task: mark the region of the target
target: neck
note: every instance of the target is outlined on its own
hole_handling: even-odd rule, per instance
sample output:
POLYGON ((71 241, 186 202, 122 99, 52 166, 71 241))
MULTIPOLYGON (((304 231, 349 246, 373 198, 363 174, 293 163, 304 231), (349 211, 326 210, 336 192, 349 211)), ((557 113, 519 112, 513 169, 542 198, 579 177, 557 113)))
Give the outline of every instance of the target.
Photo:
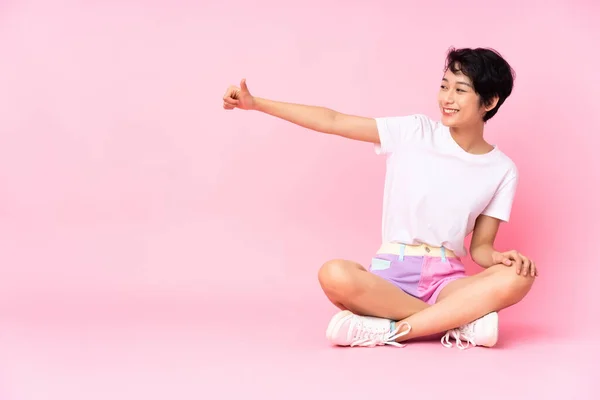
POLYGON ((453 138, 460 147, 468 153, 477 154, 484 154, 492 150, 494 148, 483 139, 484 125, 483 121, 472 126, 454 127, 450 127, 450 132, 453 138))

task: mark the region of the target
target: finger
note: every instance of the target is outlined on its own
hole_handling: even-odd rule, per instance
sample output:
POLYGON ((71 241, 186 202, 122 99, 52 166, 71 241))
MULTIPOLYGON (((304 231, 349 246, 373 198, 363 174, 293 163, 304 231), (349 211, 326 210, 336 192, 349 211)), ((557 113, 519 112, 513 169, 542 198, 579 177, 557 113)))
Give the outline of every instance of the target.
POLYGON ((538 273, 534 262, 532 260, 531 265, 530 273, 533 278, 534 277, 538 276, 538 273))
POLYGON ((511 265, 511 261, 504 253, 496 252, 494 253, 493 254, 493 262, 496 264, 501 264, 509 266, 511 265))
POLYGON ((232 89, 228 89, 228 90, 223 97, 223 100, 228 99, 236 99, 239 97, 238 94, 239 90, 235 88, 230 88, 232 89))
POLYGON ((225 93, 223 97, 226 98, 238 98, 239 96, 240 89, 238 87, 234 86, 230 86, 225 93))
POLYGON ((523 261, 521 257, 518 253, 514 252, 512 255, 513 261, 514 259, 514 264, 516 268, 516 273, 519 274, 521 273, 523 265, 523 261))
POLYGON ((533 276, 534 271, 533 268, 533 264, 531 260, 527 258, 528 268, 528 274, 524 275, 526 276, 528 275, 533 276))
POLYGON ((229 86, 226 91, 223 97, 225 98, 226 97, 231 97, 232 92, 236 91, 234 86, 229 86))
POLYGON ((227 103, 223 103, 223 108, 227 110, 230 110, 235 109, 235 106, 231 105, 227 103))
POLYGON ((524 262, 521 260, 520 266, 518 271, 517 274, 520 275, 527 275, 528 273, 528 269, 524 262))
POLYGON ((522 255, 523 265, 523 276, 527 276, 530 272, 530 269, 531 263, 529 259, 523 256, 522 255))
POLYGON ((502 264, 506 266, 510 266, 512 263, 512 262, 509 258, 505 257, 504 258, 500 258, 496 260, 495 259, 495 263, 500 264, 502 264))
POLYGON ((525 274, 522 275, 525 276, 532 274, 531 273, 531 261, 529 258, 525 257, 523 257, 523 264, 527 266, 527 270, 525 274))
POLYGON ((226 103, 230 105, 235 106, 239 105, 239 100, 231 98, 232 97, 227 97, 223 99, 224 103, 226 103))
POLYGON ((246 79, 245 78, 241 80, 240 86, 243 91, 245 91, 249 92, 246 82, 246 79))
POLYGON ((528 260, 523 256, 519 254, 519 256, 521 264, 521 273, 524 277, 525 276, 529 273, 529 265, 527 262, 528 260))

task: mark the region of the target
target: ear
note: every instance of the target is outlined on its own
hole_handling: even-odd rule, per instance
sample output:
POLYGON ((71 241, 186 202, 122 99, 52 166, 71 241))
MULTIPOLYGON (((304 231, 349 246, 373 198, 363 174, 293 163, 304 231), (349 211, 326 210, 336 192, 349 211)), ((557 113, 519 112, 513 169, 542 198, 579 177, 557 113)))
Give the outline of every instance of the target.
POLYGON ((487 112, 495 108, 498 103, 499 99, 499 97, 498 96, 494 96, 486 105, 485 103, 485 111, 487 112))

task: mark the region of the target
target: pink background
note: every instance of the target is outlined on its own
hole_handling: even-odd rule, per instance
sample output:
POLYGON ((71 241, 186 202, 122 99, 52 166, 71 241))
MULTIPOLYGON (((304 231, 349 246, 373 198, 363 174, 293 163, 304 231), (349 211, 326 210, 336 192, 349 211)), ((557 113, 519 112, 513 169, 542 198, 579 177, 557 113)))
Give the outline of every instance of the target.
POLYGON ((300 398, 317 395, 351 398, 397 395, 486 397, 591 399, 598 355, 596 295, 598 282, 599 181, 598 47, 600 7, 592 1, 412 2, 305 1, 300 3, 270 1, 33 1, 0 2, 0 355, 0 399, 267 398, 300 398), (325 106, 370 117, 422 112, 437 117, 436 94, 446 51, 450 46, 490 46, 504 54, 517 72, 515 92, 488 125, 486 135, 520 165, 521 182, 510 224, 502 227, 498 243, 500 249, 518 249, 538 262, 541 276, 525 302, 502 313, 499 349, 447 350, 437 343, 414 344, 403 349, 332 349, 323 336, 334 309, 321 293, 315 276, 321 263, 339 256, 367 263, 379 244, 384 164, 369 145, 315 133, 257 113, 221 110, 221 98, 227 86, 247 77, 250 90, 260 97, 325 106))

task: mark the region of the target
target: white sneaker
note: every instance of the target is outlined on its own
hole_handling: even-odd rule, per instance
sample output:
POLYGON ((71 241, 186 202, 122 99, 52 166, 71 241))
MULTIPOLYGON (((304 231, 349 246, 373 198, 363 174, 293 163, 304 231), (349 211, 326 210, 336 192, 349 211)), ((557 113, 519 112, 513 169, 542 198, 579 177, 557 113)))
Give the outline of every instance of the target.
POLYGON ((395 340, 409 333, 411 329, 410 325, 405 322, 398 324, 391 320, 382 318, 370 317, 356 315, 346 309, 337 313, 331 320, 327 328, 326 337, 334 344, 340 346, 353 346, 373 347, 383 345, 390 345, 398 347, 404 347, 404 345, 396 342, 395 340), (405 326, 409 327, 403 333, 398 332, 405 326))
POLYGON ((450 330, 442 337, 441 342, 444 346, 450 348, 453 346, 451 342, 451 337, 455 340, 457 347, 461 349, 467 349, 470 345, 475 346, 493 347, 497 343, 498 337, 498 315, 496 312, 492 312, 470 323, 455 329, 450 330), (466 345, 462 343, 465 341, 466 345))

